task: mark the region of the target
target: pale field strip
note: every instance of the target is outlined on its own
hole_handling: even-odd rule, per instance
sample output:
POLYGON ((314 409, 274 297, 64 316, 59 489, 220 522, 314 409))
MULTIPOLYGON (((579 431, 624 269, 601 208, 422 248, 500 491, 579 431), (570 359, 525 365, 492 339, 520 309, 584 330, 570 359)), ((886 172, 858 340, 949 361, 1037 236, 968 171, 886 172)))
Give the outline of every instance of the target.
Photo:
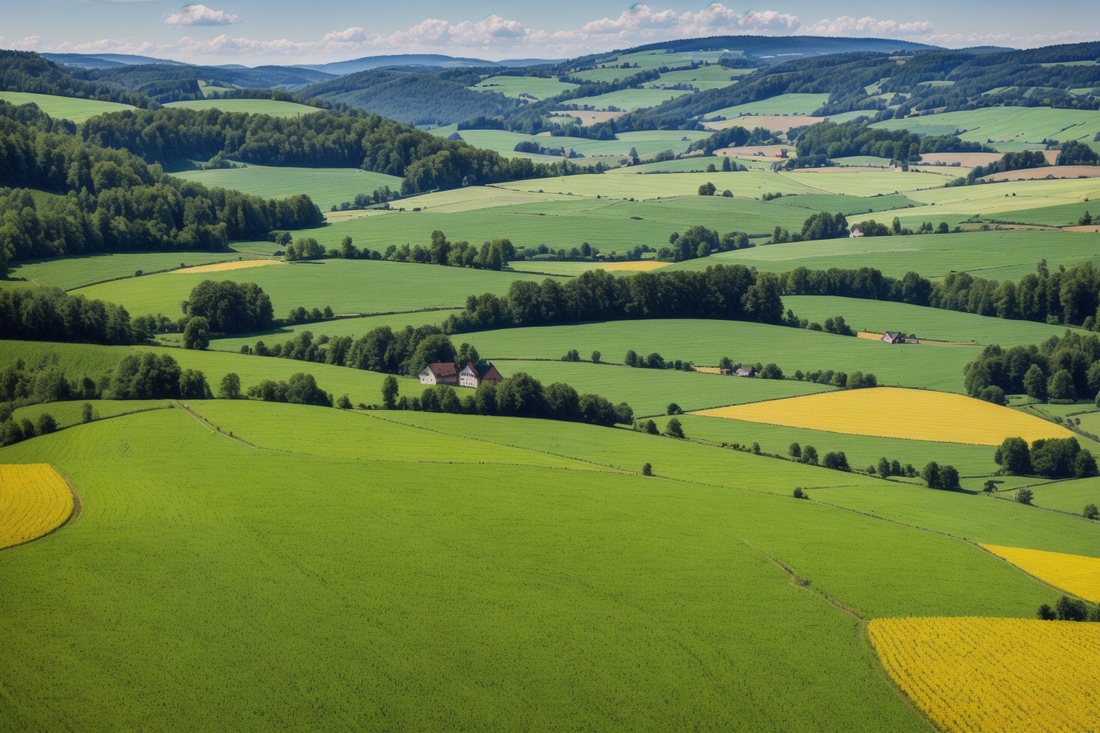
POLYGON ((755 128, 760 127, 775 132, 786 132, 792 128, 815 124, 828 118, 805 116, 759 115, 747 115, 720 121, 706 121, 702 123, 706 129, 715 131, 736 127, 742 127, 750 131, 755 128))
POLYGON ((1036 550, 982 544, 981 547, 1013 564, 1025 572, 1051 585, 1091 602, 1100 603, 1100 558, 1036 550))
POLYGON ((595 266, 607 271, 619 271, 646 272, 656 270, 667 266, 672 263, 654 261, 656 260, 645 260, 641 261, 621 262, 600 263, 595 266))
POLYGON ((1067 179, 1001 183, 915 191, 907 195, 914 201, 935 206, 935 211, 929 213, 938 215, 959 214, 975 215, 986 213, 1003 212, 1075 203, 1100 197, 1100 182, 1096 179, 1067 179))
POLYGON ((700 411, 692 414, 837 433, 936 442, 997 446, 1007 437, 1021 437, 1030 442, 1037 439, 1075 437, 1074 433, 1053 423, 1004 407, 958 394, 888 387, 842 390, 700 411))
POLYGON ((0 549, 22 544, 38 538, 52 531, 66 522, 74 510, 74 497, 64 479, 48 464, 26 464, 22 465, 0 465, 0 549))
POLYGON ((890 676, 939 730, 952 733, 1084 733, 1097 730, 1100 719, 1100 624, 1026 619, 960 617, 873 619, 868 624, 869 639, 890 676))
POLYGON ((978 180, 989 182, 1037 180, 1091 178, 1100 177, 1100 166, 1079 165, 1075 166, 1054 166, 1011 171, 984 176, 978 180))
POLYGON ((171 274, 198 274, 228 271, 275 265, 281 265, 286 264, 283 260, 265 259, 263 260, 247 260, 218 263, 178 269, 171 271, 171 274))

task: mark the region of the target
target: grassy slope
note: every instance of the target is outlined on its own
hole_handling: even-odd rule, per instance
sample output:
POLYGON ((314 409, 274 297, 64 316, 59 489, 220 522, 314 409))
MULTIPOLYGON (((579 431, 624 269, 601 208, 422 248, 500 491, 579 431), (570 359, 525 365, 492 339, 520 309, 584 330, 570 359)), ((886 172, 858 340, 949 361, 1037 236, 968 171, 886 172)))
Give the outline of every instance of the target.
POLYGON ((370 194, 376 189, 386 186, 399 192, 402 178, 355 169, 313 168, 285 168, 250 165, 246 167, 217 170, 188 171, 172 174, 178 177, 201 183, 209 187, 220 187, 268 198, 279 198, 302 193, 307 194, 324 211, 329 210, 331 206, 353 201, 357 194, 370 194))
POLYGON ((6 91, 0 91, 0 99, 14 105, 34 103, 45 113, 56 119, 66 119, 79 123, 96 116, 135 108, 130 105, 118 103, 41 94, 6 91))
MULTIPOLYGON (((674 401, 685 410, 692 410, 807 394, 828 389, 823 386, 787 380, 735 380, 707 374, 681 372, 669 370, 633 369, 620 366, 554 361, 497 361, 496 365, 504 376, 525 371, 545 383, 566 382, 579 392, 600 394, 615 403, 626 401, 632 408, 636 416, 664 414, 668 405, 674 401)), ((477 346, 477 334, 469 334, 461 337, 477 346)))
POLYGON ((882 385, 899 385, 961 392, 963 388, 963 366, 977 356, 979 349, 968 347, 916 347, 906 350, 888 348, 883 343, 804 330, 742 322, 697 320, 654 320, 644 321, 607 322, 557 327, 505 329, 464 336, 477 346, 480 354, 489 358, 558 359, 570 349, 577 349, 583 357, 598 349, 604 361, 621 362, 627 350, 634 349, 638 354, 660 353, 663 357, 691 361, 698 365, 715 366, 723 355, 744 363, 776 363, 788 374, 820 370, 874 373, 882 385))
POLYGON ((524 77, 510 76, 492 76, 469 88, 476 91, 491 91, 500 93, 510 97, 518 97, 525 95, 540 99, 557 96, 570 90, 576 88, 576 84, 559 82, 557 78, 524 77))
POLYGON ((40 404, 20 408, 14 411, 13 416, 16 420, 29 419, 34 422, 44 413, 49 414, 56 420, 59 428, 68 428, 82 423, 82 410, 84 404, 91 404, 94 410, 93 415, 94 419, 105 419, 147 410, 168 408, 172 404, 167 400, 133 400, 129 401, 91 400, 40 404))
POLYGON ((950 271, 965 271, 977 277, 1016 280, 1034 271, 1039 260, 1045 258, 1052 267, 1097 260, 1095 236, 1075 233, 1018 231, 991 231, 954 234, 831 240, 773 245, 726 253, 673 265, 677 269, 704 269, 709 265, 737 262, 763 271, 784 272, 803 266, 813 269, 873 267, 892 277, 902 277, 907 271, 915 271, 927 277, 938 278, 950 271))
POLYGON ((207 279, 258 283, 271 298, 277 316, 282 317, 292 308, 303 306, 307 308, 331 306, 336 313, 384 313, 434 307, 463 307, 468 295, 489 292, 504 294, 515 279, 541 279, 540 277, 448 267, 371 261, 328 260, 319 263, 200 274, 164 274, 103 284, 78 290, 78 294, 123 304, 132 315, 163 314, 171 318, 181 315, 180 304, 200 282, 207 279))
POLYGON ((903 129, 922 134, 951 134, 957 130, 965 131, 960 135, 961 139, 984 143, 988 140, 1012 142, 1041 142, 1045 139, 1066 140, 1092 139, 1100 130, 1100 112, 1044 108, 993 107, 977 110, 924 116, 876 123, 875 127, 885 129, 903 129), (948 129, 947 133, 939 133, 939 129, 948 129))
MULTIPOLYGON (((735 118, 741 115, 809 115, 828 101, 829 94, 784 94, 758 101, 716 110, 705 115, 708 119, 718 116, 729 118, 735 118)), ((746 128, 752 129, 752 120, 741 120, 746 128)))
POLYGON ((1061 511, 1081 514, 1088 503, 1100 506, 1100 478, 1090 478, 1067 481, 1059 481, 1039 485, 1032 488, 1033 496, 1033 502, 1036 506, 1054 509, 1061 511))
MULTIPOLYGON (((348 318, 283 327, 270 331, 257 333, 242 337, 216 339, 211 341, 210 349, 222 351, 237 352, 243 345, 254 346, 258 340, 263 340, 267 346, 287 341, 303 331, 310 331, 316 338, 323 334, 332 337, 343 336, 360 337, 373 328, 384 326, 389 326, 395 330, 404 328, 407 324, 416 327, 427 324, 438 324, 451 313, 460 311, 432 311, 421 313, 413 313, 357 318, 348 318)), ((182 334, 165 334, 159 340, 171 343, 182 342, 182 334)), ((476 340, 476 336, 472 334, 470 338, 459 337, 465 341, 476 340)))
POLYGON ((208 252, 168 252, 164 253, 110 253, 16 263, 10 270, 9 276, 34 280, 44 287, 57 287, 68 290, 111 279, 133 276, 137 270, 150 273, 177 268, 181 265, 192 266, 238 259, 239 255, 234 253, 208 252))
POLYGON ((301 115, 323 112, 321 109, 289 102, 270 100, 242 99, 224 99, 212 98, 210 99, 170 103, 164 106, 194 109, 216 109, 227 112, 236 113, 260 114, 278 117, 295 117, 301 115))

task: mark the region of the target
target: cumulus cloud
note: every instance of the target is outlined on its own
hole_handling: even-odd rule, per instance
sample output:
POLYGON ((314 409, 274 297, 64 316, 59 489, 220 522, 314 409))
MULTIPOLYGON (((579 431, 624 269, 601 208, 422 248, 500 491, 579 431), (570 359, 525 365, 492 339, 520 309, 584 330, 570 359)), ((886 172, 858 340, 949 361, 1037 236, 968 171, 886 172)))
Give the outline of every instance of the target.
POLYGON ((815 24, 802 26, 799 30, 799 34, 835 36, 903 37, 932 33, 934 25, 928 21, 902 23, 892 20, 880 20, 870 17, 866 17, 858 19, 847 16, 842 16, 833 20, 822 20, 815 24))
POLYGON ((3 47, 23 51, 32 51, 40 53, 125 54, 147 55, 153 53, 161 53, 175 51, 175 46, 171 44, 157 44, 149 42, 137 42, 115 39, 102 39, 90 42, 78 43, 65 42, 56 44, 39 35, 32 35, 19 40, 3 40, 3 47))
POLYGON ((166 25, 173 27, 198 26, 220 26, 237 24, 241 22, 239 16, 230 14, 223 10, 215 10, 201 4, 184 6, 179 12, 169 15, 164 21, 166 25))

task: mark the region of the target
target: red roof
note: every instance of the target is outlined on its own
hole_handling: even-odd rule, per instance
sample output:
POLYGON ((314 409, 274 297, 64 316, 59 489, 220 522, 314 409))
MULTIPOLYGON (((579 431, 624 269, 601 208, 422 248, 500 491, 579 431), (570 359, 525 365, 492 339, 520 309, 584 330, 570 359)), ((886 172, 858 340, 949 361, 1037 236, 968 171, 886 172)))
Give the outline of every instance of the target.
POLYGON ((438 377, 446 377, 456 375, 456 370, 453 363, 434 363, 428 365, 427 368, 438 377))

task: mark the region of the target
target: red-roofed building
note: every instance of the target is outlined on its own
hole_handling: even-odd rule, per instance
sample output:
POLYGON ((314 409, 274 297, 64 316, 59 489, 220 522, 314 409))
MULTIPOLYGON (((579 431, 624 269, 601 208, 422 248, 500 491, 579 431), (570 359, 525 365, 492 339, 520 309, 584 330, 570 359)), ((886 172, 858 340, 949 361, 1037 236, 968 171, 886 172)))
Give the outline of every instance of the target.
POLYGON ((422 384, 431 385, 458 385, 458 373, 453 363, 434 363, 429 365, 419 373, 419 379, 422 384))
POLYGON ((503 377, 492 363, 481 362, 475 365, 469 362, 459 373, 458 380, 459 386, 473 388, 477 388, 482 382, 496 385, 503 381, 503 377))

